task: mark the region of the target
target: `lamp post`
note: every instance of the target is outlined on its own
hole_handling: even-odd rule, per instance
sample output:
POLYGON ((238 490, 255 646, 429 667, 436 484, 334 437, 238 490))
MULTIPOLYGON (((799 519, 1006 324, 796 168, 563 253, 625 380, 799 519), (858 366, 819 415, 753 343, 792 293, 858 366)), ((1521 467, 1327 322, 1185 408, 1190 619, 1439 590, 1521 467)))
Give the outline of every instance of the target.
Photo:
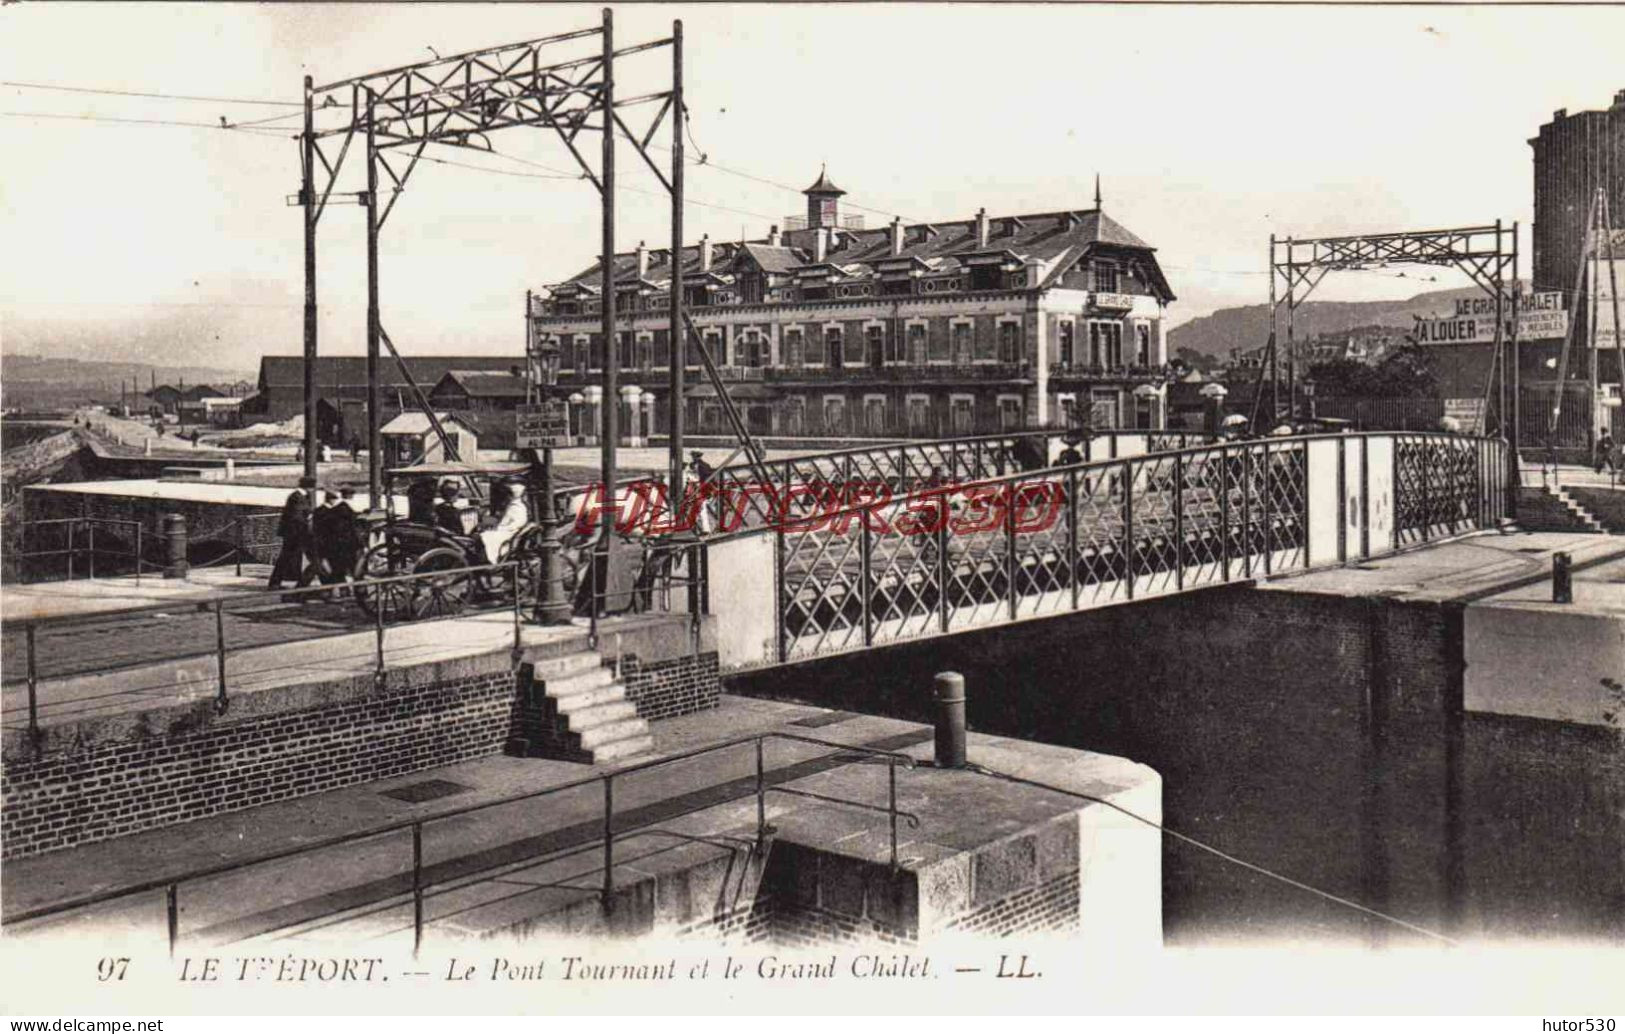
MULTIPOLYGON (((568 624, 572 617, 572 607, 564 596, 559 574, 558 556, 560 545, 557 539, 559 521, 553 498, 553 446, 545 445, 539 449, 531 449, 533 507, 540 529, 539 559, 534 590, 536 605, 532 620, 539 624, 548 625, 568 624), (540 451, 540 463, 535 457, 540 451)), ((537 401, 545 406, 552 402, 560 361, 560 349, 555 337, 543 335, 535 343, 533 355, 540 382, 536 387, 537 401)))

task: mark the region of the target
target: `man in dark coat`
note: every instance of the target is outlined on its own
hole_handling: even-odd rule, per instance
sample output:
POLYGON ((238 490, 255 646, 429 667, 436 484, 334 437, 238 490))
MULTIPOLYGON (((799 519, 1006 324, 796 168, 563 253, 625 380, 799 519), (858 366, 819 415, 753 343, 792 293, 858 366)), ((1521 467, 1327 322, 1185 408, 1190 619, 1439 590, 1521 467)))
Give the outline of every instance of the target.
POLYGON ((322 581, 326 584, 341 584, 348 581, 354 569, 359 550, 359 537, 356 514, 349 502, 354 490, 346 488, 337 494, 329 493, 325 503, 312 513, 312 528, 316 551, 320 559, 322 581))
POLYGON ((312 566, 317 560, 313 546, 311 519, 312 515, 311 496, 314 486, 313 479, 303 478, 296 489, 286 499, 276 532, 282 541, 282 548, 274 564, 269 581, 269 589, 280 590, 286 581, 293 580, 299 588, 307 587, 311 582, 312 566))

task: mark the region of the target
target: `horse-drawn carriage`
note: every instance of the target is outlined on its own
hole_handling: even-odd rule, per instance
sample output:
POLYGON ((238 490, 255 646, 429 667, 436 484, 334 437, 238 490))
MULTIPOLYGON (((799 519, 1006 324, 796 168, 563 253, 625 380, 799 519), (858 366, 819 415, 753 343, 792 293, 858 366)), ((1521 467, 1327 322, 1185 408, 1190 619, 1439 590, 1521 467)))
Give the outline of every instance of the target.
MULTIPOLYGON (((524 495, 529 466, 522 463, 481 463, 445 462, 385 470, 384 512, 372 517, 366 534, 368 545, 354 573, 359 582, 405 575, 427 576, 356 589, 357 603, 370 615, 382 608, 387 618, 435 617, 459 613, 473 600, 510 599, 516 591, 527 596, 533 592, 541 570, 543 530, 530 511, 524 495), (407 513, 398 512, 395 489, 404 483, 407 513), (475 501, 453 505, 465 485, 475 501), (483 511, 477 502, 482 498, 495 503, 483 511)), ((567 587, 575 581, 573 559, 561 553, 560 563, 567 587)))

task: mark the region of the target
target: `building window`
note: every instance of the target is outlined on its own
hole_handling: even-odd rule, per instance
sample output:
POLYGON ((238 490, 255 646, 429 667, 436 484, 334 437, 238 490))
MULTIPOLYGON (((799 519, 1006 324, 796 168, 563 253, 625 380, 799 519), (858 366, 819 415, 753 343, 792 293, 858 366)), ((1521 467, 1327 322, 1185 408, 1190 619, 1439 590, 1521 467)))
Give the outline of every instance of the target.
POLYGON ((844 433, 846 429, 845 424, 845 399, 840 396, 826 396, 824 400, 824 430, 828 433, 844 433))
POLYGON ((929 334, 928 339, 928 359, 932 362, 946 362, 950 359, 949 350, 949 341, 946 334, 929 334))
POLYGON ((865 361, 865 341, 863 337, 855 334, 852 338, 844 339, 844 348, 843 352, 845 365, 855 367, 862 366, 865 361))
POLYGON ((653 334, 653 362, 656 367, 669 367, 671 362, 670 333, 666 330, 655 330, 653 334))
POLYGON ((1090 331, 1090 364, 1096 368, 1113 369, 1120 368, 1123 364, 1122 324, 1118 322, 1091 321, 1089 325, 1090 331))
POLYGON ((715 364, 721 366, 727 365, 727 357, 721 333, 715 330, 707 330, 703 332, 702 338, 707 352, 715 364))
POLYGON ((1119 268, 1115 262, 1105 261, 1096 261, 1092 267, 1094 290, 1100 292, 1114 293, 1119 291, 1119 268))
POLYGON ((882 366, 886 358, 885 353, 884 328, 880 326, 871 326, 866 328, 867 364, 874 369, 882 366))
POLYGON ((959 364, 968 364, 973 358, 973 349, 971 337, 973 327, 967 323, 956 323, 951 326, 952 354, 954 361, 959 364))
POLYGON ((1012 321, 999 324, 999 361, 1004 363, 1015 364, 1020 362, 1020 326, 1012 321))
POLYGON ((825 336, 826 365, 837 370, 843 366, 842 332, 840 328, 826 328, 825 336))
POLYGON ((1002 288, 1001 277, 1001 269, 997 264, 972 267, 970 274, 970 290, 996 290, 1002 288))
POLYGON ((885 356, 887 364, 902 364, 905 360, 903 338, 897 331, 895 321, 889 326, 886 338, 885 356))
POLYGON ((740 365, 755 368, 763 366, 766 361, 766 350, 760 332, 753 329, 744 332, 737 348, 739 354, 737 358, 740 365))
POLYGON ((877 437, 885 434, 885 400, 883 396, 866 396, 864 402, 865 431, 869 434, 877 437))
POLYGON ((966 395, 956 395, 950 397, 950 413, 952 434, 958 436, 974 434, 974 397, 966 395))
POLYGON ((800 397, 792 397, 785 400, 783 412, 784 416, 784 426, 782 430, 787 434, 796 435, 804 434, 806 430, 805 419, 805 399, 800 397))
POLYGON ((1135 325, 1136 339, 1136 355, 1135 362, 1137 366, 1146 367, 1151 365, 1150 336, 1148 324, 1141 323, 1135 325))
POLYGON ((635 343, 636 364, 638 369, 647 371, 653 367, 653 347, 652 334, 639 334, 635 343))
POLYGON ((799 329, 792 329, 784 331, 782 346, 782 365, 788 368, 799 368, 803 363, 803 332, 799 329))
POLYGON ((1090 399, 1091 415, 1091 426, 1104 429, 1119 428, 1119 401, 1117 392, 1107 389, 1097 389, 1092 391, 1090 399))
POLYGON ((907 413, 908 431, 912 434, 921 434, 930 432, 929 405, 929 397, 916 395, 907 397, 907 413))
POLYGON ((919 324, 908 326, 907 334, 908 342, 908 362, 913 365, 925 365, 927 358, 927 343, 926 326, 919 324))
POLYGON ((1012 396, 1000 396, 998 400, 1000 427, 1001 432, 1018 429, 1022 426, 1021 398, 1012 396))
POLYGON ((1063 321, 1059 323, 1058 334, 1058 348, 1059 362, 1065 366, 1070 366, 1075 362, 1074 351, 1074 324, 1070 321, 1063 321))

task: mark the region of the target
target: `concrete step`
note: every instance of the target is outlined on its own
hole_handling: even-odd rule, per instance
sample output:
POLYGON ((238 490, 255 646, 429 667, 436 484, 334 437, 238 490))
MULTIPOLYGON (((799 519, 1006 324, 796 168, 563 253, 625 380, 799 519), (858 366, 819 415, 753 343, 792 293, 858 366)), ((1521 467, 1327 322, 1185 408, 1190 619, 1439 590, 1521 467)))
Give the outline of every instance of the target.
POLYGON ((644 719, 634 717, 606 723, 582 730, 579 734, 579 744, 582 749, 593 752, 595 762, 600 759, 596 748, 615 741, 648 735, 648 726, 644 719))
POLYGON ((562 696, 548 694, 554 701, 555 709, 559 714, 569 715, 584 709, 625 700, 625 688, 619 681, 562 696))
POLYGON ((535 681, 551 681, 594 670, 603 666, 600 656, 595 651, 582 651, 575 653, 539 659, 530 663, 535 681))
POLYGON ((1589 529, 1599 532, 1607 532, 1603 524, 1580 503, 1561 487, 1553 490, 1552 493, 1574 517, 1589 529))
POLYGON ((558 699, 600 688, 614 683, 616 678, 608 668, 600 666, 589 670, 585 670, 558 677, 537 680, 542 682, 548 696, 558 699))
POLYGON ((637 718, 636 706, 629 701, 621 700, 601 704, 572 711, 566 714, 566 722, 569 732, 582 733, 593 728, 637 718))
POLYGON ((654 747, 653 736, 645 732, 644 734, 604 744, 592 750, 593 763, 600 763, 628 758, 652 751, 654 747))

